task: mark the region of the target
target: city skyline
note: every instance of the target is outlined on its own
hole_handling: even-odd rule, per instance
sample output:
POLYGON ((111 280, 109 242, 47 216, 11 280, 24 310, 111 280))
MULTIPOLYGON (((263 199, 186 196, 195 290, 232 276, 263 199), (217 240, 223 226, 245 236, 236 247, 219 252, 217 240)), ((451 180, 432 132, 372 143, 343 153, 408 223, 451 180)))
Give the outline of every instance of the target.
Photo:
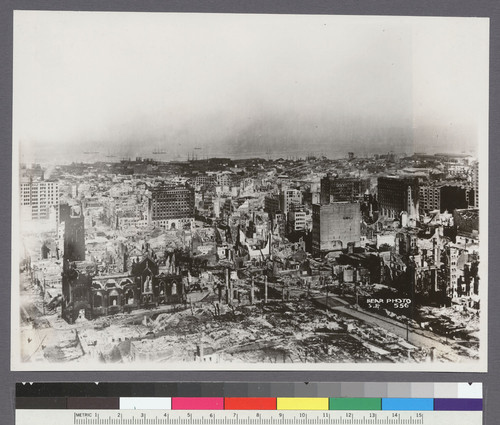
POLYGON ((76 362, 97 368, 131 366, 147 368, 159 362, 163 368, 205 365, 215 369, 256 366, 266 368, 343 368, 355 365, 357 369, 394 368, 401 370, 480 370, 485 358, 485 281, 484 238, 479 236, 480 198, 479 163, 463 156, 418 154, 408 157, 385 155, 364 159, 353 156, 339 162, 311 157, 297 161, 248 160, 237 163, 228 159, 166 163, 138 159, 116 163, 72 164, 49 169, 37 166, 20 168, 19 280, 13 279, 14 288, 19 287, 20 327, 19 368, 30 367, 35 364, 66 369, 76 362))

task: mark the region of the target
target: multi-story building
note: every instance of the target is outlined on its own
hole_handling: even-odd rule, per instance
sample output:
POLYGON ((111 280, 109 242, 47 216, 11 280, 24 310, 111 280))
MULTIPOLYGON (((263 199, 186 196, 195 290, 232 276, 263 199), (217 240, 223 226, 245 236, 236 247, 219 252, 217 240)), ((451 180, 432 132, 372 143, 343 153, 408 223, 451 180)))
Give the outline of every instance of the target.
MULTIPOLYGON (((454 244, 450 244, 449 249, 449 278, 450 282, 448 290, 449 290, 449 296, 453 298, 457 297, 459 292, 458 285, 459 279, 462 273, 460 269, 459 260, 462 260, 462 263, 464 262, 462 258, 467 255, 465 250, 463 250, 459 247, 454 244)), ((463 269, 463 263, 461 268, 463 269)))
POLYGON ((302 204, 302 194, 300 190, 296 189, 282 188, 280 195, 280 210, 287 215, 289 213, 292 204, 298 204, 298 205, 302 204))
POLYGON ((479 283, 478 270, 479 260, 477 256, 473 254, 472 255, 462 246, 454 244, 450 244, 449 249, 449 280, 448 295, 453 298, 460 297, 470 297, 471 295, 479 293, 479 283))
POLYGON ((301 231, 306 229, 306 218, 307 214, 303 205, 292 204, 291 209, 289 212, 287 220, 288 224, 288 232, 301 231))
POLYGON ((286 232, 286 219, 285 215, 281 211, 277 211, 276 213, 271 216, 271 230, 273 234, 282 237, 284 237, 286 232))
POLYGON ((424 214, 431 211, 440 210, 440 199, 441 187, 433 185, 424 185, 419 187, 419 213, 424 214))
POLYGON ((209 186, 213 185, 215 182, 214 175, 200 174, 195 177, 194 182, 196 186, 208 187, 209 186))
POLYGON ((474 194, 474 198, 473 207, 478 208, 479 208, 479 166, 478 162, 475 162, 472 167, 472 183, 474 194))
POLYGON ((167 229, 177 229, 181 228, 186 224, 194 222, 195 202, 195 197, 193 188, 185 186, 172 186, 162 185, 151 189, 151 196, 149 200, 148 211, 148 220, 149 224, 167 229))
POLYGON ((49 180, 35 180, 31 177, 22 178, 20 185, 20 192, 21 212, 23 220, 44 220, 49 219, 51 210, 54 210, 56 214, 56 222, 58 219, 59 192, 59 184, 57 181, 49 180))
POLYGON ((453 213, 453 220, 456 231, 456 243, 462 247, 466 248, 473 251, 479 245, 479 209, 456 209, 453 213))
POLYGON ((230 173, 228 172, 223 172, 216 174, 215 179, 216 184, 220 186, 230 186, 232 182, 232 177, 230 173))
POLYGON ((419 187, 419 208, 420 214, 424 214, 430 211, 437 210, 441 212, 447 211, 451 212, 455 209, 460 209, 467 208, 468 204, 468 192, 467 188, 457 185, 436 184, 438 185, 423 185, 419 187))
POLYGON ((359 243, 361 236, 361 215, 360 204, 357 202, 335 202, 324 205, 317 204, 313 205, 312 222, 312 245, 313 253, 316 254, 339 250, 346 248, 349 243, 359 243))
POLYGON ((338 178, 334 177, 330 174, 326 174, 328 175, 321 179, 320 196, 320 200, 322 204, 327 204, 331 202, 340 202, 344 201, 353 202, 359 200, 359 199, 369 187, 369 180, 356 178, 338 178))
POLYGON ((280 202, 278 196, 269 195, 264 197, 264 210, 270 215, 274 214, 278 211, 280 210, 280 202))
POLYGON ((402 212, 406 212, 410 218, 416 218, 419 210, 419 193, 418 178, 414 177, 378 177, 378 194, 379 214, 383 217, 387 218, 398 219, 402 212))
POLYGON ((85 261, 85 239, 84 216, 81 206, 70 206, 66 204, 61 205, 61 222, 64 222, 64 252, 63 257, 65 261, 73 262, 74 261, 85 261))

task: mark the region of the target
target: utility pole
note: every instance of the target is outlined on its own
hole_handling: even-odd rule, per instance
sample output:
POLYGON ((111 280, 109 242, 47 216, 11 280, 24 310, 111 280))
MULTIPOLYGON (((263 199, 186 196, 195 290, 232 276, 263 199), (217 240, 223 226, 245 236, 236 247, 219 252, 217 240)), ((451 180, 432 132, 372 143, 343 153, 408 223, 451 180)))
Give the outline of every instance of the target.
POLYGON ((229 275, 229 270, 230 269, 226 268, 225 273, 225 279, 226 297, 226 304, 230 305, 230 294, 229 275))
POLYGON ((42 307, 43 315, 45 315, 45 290, 46 288, 45 275, 43 272, 43 281, 42 298, 42 307))
POLYGON ((231 273, 229 268, 227 269, 229 288, 229 303, 232 307, 234 298, 233 287, 233 283, 230 274, 231 273))
POLYGON ((326 278, 324 280, 326 287, 326 309, 328 309, 328 282, 326 278))
POLYGON ((264 302, 267 303, 268 301, 268 283, 267 279, 268 280, 267 276, 264 276, 265 293, 264 302))
POLYGON ((253 304, 254 304, 254 278, 252 275, 251 282, 251 286, 250 299, 250 303, 253 304))

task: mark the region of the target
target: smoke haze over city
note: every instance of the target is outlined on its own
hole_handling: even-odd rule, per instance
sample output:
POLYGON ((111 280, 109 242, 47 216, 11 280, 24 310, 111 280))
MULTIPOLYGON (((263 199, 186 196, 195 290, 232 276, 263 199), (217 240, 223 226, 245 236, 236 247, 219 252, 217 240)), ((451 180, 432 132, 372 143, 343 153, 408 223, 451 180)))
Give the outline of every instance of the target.
POLYGON ((488 64, 483 51, 488 34, 479 19, 439 21, 432 18, 238 15, 91 13, 77 12, 41 13, 23 12, 15 14, 14 85, 14 141, 20 144, 22 161, 70 161, 81 159, 84 150, 116 157, 150 156, 154 149, 165 151, 165 160, 185 159, 196 150, 197 156, 261 157, 304 156, 310 153, 338 157, 350 150, 363 154, 394 152, 463 152, 476 154, 478 140, 484 135, 488 64))

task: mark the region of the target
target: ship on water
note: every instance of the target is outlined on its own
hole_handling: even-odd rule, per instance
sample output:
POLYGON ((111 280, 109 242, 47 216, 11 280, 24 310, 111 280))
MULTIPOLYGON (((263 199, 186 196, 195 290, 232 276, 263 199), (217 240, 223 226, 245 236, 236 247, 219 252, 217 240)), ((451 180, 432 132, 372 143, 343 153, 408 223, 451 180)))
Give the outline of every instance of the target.
POLYGON ((165 154, 167 153, 166 150, 157 148, 155 148, 152 153, 156 155, 161 154, 165 154))

